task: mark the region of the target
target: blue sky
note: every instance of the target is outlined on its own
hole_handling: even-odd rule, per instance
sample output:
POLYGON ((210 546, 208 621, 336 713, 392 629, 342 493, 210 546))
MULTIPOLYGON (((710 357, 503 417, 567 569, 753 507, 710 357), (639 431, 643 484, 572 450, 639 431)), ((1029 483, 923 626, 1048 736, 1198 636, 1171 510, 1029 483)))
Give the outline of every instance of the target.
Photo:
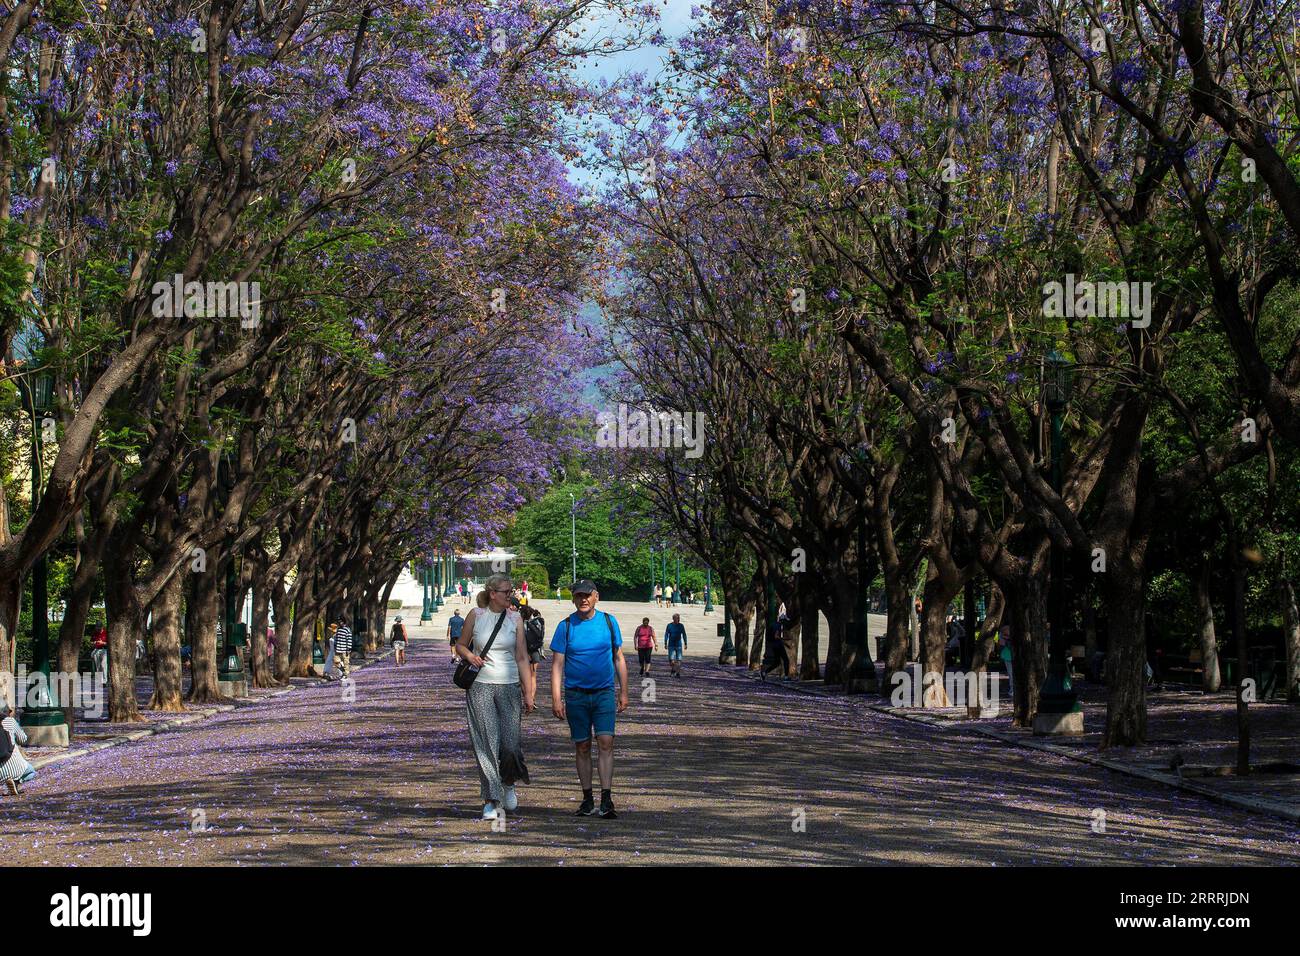
MULTIPOLYGON (((612 83, 620 77, 632 73, 644 73, 651 82, 663 75, 668 48, 661 46, 646 46, 641 48, 600 56, 589 56, 577 73, 585 80, 604 79, 612 83)), ((707 0, 658 0, 655 4, 660 14, 659 26, 670 43, 686 33, 692 24, 691 11, 693 7, 707 7, 707 0)), ((609 17, 592 20, 587 36, 604 32, 615 37, 620 34, 616 18, 609 17)), ((592 176, 586 170, 574 169, 572 176, 574 182, 584 186, 592 183, 592 176)))

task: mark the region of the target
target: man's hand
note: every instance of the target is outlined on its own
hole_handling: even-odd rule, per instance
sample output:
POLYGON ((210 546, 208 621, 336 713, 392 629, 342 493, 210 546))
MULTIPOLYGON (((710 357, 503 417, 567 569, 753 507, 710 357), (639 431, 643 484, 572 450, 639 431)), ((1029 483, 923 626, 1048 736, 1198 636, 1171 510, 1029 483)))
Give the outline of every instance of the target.
POLYGON ((617 713, 622 713, 627 709, 629 701, 626 688, 622 688, 618 693, 617 706, 617 713))
POLYGON ((553 698, 552 705, 552 711, 554 716, 558 719, 562 720, 566 719, 566 708, 565 701, 561 698, 553 698))

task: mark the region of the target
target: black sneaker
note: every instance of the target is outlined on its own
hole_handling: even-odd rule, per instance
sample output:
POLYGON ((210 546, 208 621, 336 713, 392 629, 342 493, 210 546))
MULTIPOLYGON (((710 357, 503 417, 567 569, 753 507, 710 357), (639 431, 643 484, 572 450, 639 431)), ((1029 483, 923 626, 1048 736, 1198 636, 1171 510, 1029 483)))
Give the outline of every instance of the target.
POLYGON ((576 812, 576 815, 588 816, 593 815, 596 811, 594 800, 589 797, 584 799, 576 812))
POLYGON ((598 814, 602 818, 610 819, 618 817, 613 804, 612 799, 602 799, 598 814))

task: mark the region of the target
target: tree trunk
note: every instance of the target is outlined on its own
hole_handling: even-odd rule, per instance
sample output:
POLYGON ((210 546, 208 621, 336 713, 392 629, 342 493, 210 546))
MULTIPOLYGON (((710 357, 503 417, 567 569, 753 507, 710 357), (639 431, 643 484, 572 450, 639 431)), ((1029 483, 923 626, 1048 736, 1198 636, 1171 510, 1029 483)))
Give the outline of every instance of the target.
MULTIPOLYGON (((1003 603, 1002 592, 996 583, 991 583, 991 594, 985 617, 979 626, 978 633, 972 632, 972 648, 969 669, 978 675, 979 686, 983 688, 984 673, 987 669, 987 664, 992 655, 995 641, 1003 616, 1003 603)), ((968 718, 975 719, 981 716, 982 708, 978 700, 973 703, 968 702, 967 711, 968 718)), ((992 703, 1000 708, 1001 695, 995 683, 992 703)))
POLYGON ((256 688, 269 688, 277 685, 268 658, 267 633, 270 610, 270 591, 264 587, 254 587, 251 632, 249 639, 252 685, 256 688))
POLYGON ((1145 742, 1146 726, 1145 683, 1146 645, 1144 627, 1145 608, 1143 575, 1117 561, 1106 575, 1107 583, 1108 646, 1106 664, 1106 676, 1108 687, 1108 706, 1102 746, 1137 746, 1145 742))
POLYGON ((910 625, 914 613, 911 600, 911 591, 908 583, 896 574, 886 574, 887 618, 884 640, 884 688, 893 687, 893 673, 906 669, 909 657, 910 641, 910 625))
POLYGON ((1097 616, 1093 598, 1091 594, 1087 594, 1084 599, 1082 615, 1085 639, 1085 654, 1088 662, 1092 662, 1098 649, 1097 634, 1097 616))
POLYGON ((744 605, 738 602, 730 611, 732 622, 733 638, 736 654, 736 667, 748 667, 749 651, 750 623, 752 612, 752 604, 744 605))
POLYGON ((190 573, 190 592, 187 613, 187 631, 191 647, 191 687, 187 698, 188 702, 198 704, 226 701, 219 689, 216 630, 217 618, 218 579, 215 566, 203 571, 190 573))
POLYGON ((1041 689, 1046 677, 1048 652, 1046 608, 1046 573, 1032 571, 1026 574, 1011 606, 1011 628, 1015 677, 1015 705, 1013 727, 1030 727, 1036 713, 1041 689))
POLYGON ((821 676, 819 662, 819 635, 820 613, 817 590, 813 581, 806 574, 800 576, 801 598, 801 638, 802 650, 799 674, 800 680, 818 680, 821 676))
POLYGON ((922 675, 937 674, 939 678, 928 685, 923 697, 923 707, 951 707, 944 681, 947 639, 946 620, 947 609, 961 588, 961 581, 957 578, 948 579, 940 569, 944 562, 930 561, 930 576, 925 585, 921 625, 922 675))
POLYGON ((1211 597, 1211 567, 1209 561, 1204 561, 1200 569, 1195 584, 1199 639, 1203 667, 1202 684, 1205 691, 1211 693, 1219 691, 1221 687, 1221 677, 1213 608, 1211 597))
POLYGON ((1288 703, 1300 703, 1300 612, 1294 587, 1283 567, 1279 585, 1282 608, 1284 639, 1287 653, 1286 668, 1286 692, 1288 703))
MULTIPOLYGON (((99 557, 84 550, 80 553, 79 562, 65 597, 65 609, 59 632, 58 661, 59 670, 69 675, 78 673, 80 657, 84 642, 85 627, 100 566, 99 557)), ((64 718, 72 735, 75 721, 73 702, 70 698, 63 701, 64 718)))
POLYGON ((107 614, 108 658, 109 679, 108 686, 109 721, 113 723, 141 722, 146 719, 140 713, 136 696, 135 663, 137 638, 142 632, 142 617, 135 595, 129 554, 118 554, 105 563, 105 593, 107 614))
POLYGON ((275 646, 274 673, 278 684, 283 684, 287 682, 290 665, 290 654, 293 608, 283 584, 283 580, 274 580, 268 583, 268 593, 274 613, 276 638, 275 646))
POLYGON ((294 587, 286 593, 286 601, 292 601, 291 655, 283 679, 308 676, 312 660, 315 615, 311 611, 314 588, 314 575, 300 566, 294 587))
POLYGON ((158 711, 177 712, 186 710, 183 700, 183 673, 181 655, 181 621, 183 594, 183 578, 179 572, 169 580, 151 606, 152 632, 154 655, 154 691, 147 709, 158 711))
POLYGON ((1229 537, 1232 571, 1232 589, 1231 593, 1232 625, 1237 658, 1236 710, 1238 735, 1237 758, 1237 775, 1244 776, 1249 773, 1251 738, 1247 681, 1251 675, 1245 616, 1246 610, 1247 569, 1243 557, 1239 535, 1235 526, 1230 526, 1229 537))
POLYGON ((20 613, 22 590, 22 581, 21 576, 16 575, 0 581, 0 697, 11 707, 16 707, 16 631, 20 613))

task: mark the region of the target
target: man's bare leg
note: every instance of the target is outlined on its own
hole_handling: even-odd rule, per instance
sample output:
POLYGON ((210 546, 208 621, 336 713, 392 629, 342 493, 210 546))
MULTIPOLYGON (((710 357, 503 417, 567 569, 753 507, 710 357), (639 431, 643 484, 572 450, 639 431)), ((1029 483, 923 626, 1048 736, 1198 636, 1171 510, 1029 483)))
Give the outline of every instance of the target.
MULTIPOLYGON (((614 735, 599 735, 597 739, 598 743, 598 770, 602 790, 612 789, 614 757, 614 735)), ((583 788, 589 787, 591 778, 590 757, 590 746, 588 741, 587 777, 583 788)))
MULTIPOLYGON (((576 763, 581 789, 585 791, 592 788, 591 740, 590 739, 576 744, 576 763)), ((602 781, 604 778, 603 751, 602 750, 601 765, 602 781)), ((611 769, 612 767, 612 749, 611 751, 611 769)))

